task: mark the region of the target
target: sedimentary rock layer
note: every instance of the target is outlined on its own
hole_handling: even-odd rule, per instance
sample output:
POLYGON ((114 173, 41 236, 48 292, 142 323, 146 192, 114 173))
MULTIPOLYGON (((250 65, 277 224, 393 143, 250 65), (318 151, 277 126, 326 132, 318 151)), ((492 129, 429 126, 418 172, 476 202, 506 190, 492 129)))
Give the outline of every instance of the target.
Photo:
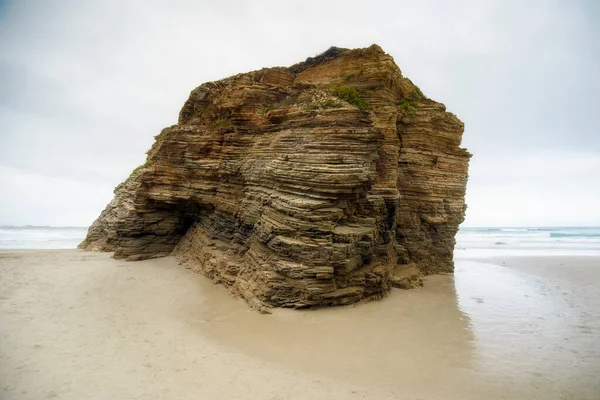
POLYGON ((92 225, 81 249, 114 251, 114 257, 135 260, 174 254, 187 266, 212 278, 260 309, 267 306, 298 307, 337 305, 384 296, 393 284, 405 288, 419 283, 420 275, 453 271, 454 237, 465 212, 464 198, 470 154, 460 147, 464 124, 441 104, 426 97, 401 72, 390 56, 376 46, 352 50, 335 48, 288 68, 267 68, 208 83, 193 90, 180 112, 178 124, 162 130, 148 154, 146 163, 115 189, 115 197, 92 225))

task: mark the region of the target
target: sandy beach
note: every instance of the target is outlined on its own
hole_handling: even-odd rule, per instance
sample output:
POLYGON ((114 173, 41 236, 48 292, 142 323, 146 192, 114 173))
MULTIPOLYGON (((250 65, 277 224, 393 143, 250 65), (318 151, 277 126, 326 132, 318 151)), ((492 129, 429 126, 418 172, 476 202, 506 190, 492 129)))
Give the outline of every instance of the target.
POLYGON ((382 301, 348 307, 310 311, 277 310, 269 316, 251 311, 243 301, 231 297, 225 289, 178 265, 172 257, 139 262, 115 261, 108 254, 66 250, 0 251, 0 397, 5 400, 32 399, 365 399, 599 399, 600 391, 600 257, 528 257, 457 261, 455 275, 428 277, 424 288, 410 291, 395 290, 382 301))

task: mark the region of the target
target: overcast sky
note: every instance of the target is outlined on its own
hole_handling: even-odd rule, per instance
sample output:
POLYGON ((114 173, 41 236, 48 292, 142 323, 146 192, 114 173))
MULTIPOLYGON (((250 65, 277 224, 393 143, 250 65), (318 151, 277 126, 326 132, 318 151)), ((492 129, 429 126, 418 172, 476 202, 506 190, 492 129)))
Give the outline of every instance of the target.
POLYGON ((0 1, 0 225, 89 226, 112 197, 112 191, 143 159, 155 136, 164 127, 176 123, 179 111, 191 90, 203 82, 267 66, 290 65, 334 46, 353 48, 377 44, 394 57, 401 70, 429 96, 444 103, 467 124, 463 144, 473 153, 467 197, 469 208, 464 226, 507 226, 600 225, 600 2, 571 0, 359 1, 258 1, 163 1, 146 0, 0 1))

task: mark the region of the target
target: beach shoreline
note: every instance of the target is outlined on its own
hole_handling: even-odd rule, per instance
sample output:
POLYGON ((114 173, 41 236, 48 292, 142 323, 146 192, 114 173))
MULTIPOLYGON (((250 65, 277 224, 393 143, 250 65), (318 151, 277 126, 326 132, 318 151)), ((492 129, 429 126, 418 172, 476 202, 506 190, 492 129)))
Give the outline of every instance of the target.
POLYGON ((91 399, 120 398, 168 399, 197 397, 251 399, 383 398, 432 399, 568 398, 591 399, 600 391, 600 348, 597 342, 600 326, 596 313, 600 303, 595 287, 600 280, 600 257, 520 257, 477 260, 456 259, 456 274, 428 277, 422 289, 406 291, 395 289, 381 302, 319 310, 276 310, 271 316, 252 312, 242 300, 233 298, 225 288, 178 265, 172 257, 136 262, 115 261, 109 254, 68 250, 0 250, 0 364, 1 398, 12 399, 91 399))

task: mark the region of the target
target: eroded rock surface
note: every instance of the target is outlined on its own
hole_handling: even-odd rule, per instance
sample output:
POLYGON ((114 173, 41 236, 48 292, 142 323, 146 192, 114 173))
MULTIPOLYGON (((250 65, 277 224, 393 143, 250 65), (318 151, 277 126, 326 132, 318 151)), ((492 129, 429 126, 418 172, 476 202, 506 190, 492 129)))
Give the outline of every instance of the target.
POLYGON ((453 272, 454 237, 465 212, 464 198, 470 154, 460 147, 464 124, 440 103, 425 97, 411 81, 404 77, 392 58, 375 45, 368 48, 351 50, 334 48, 315 58, 288 68, 267 68, 208 83, 193 90, 180 112, 178 124, 162 130, 148 154, 147 162, 116 188, 114 198, 91 227, 80 249, 114 251, 114 257, 137 260, 174 254, 187 266, 223 284, 258 310, 268 306, 297 307, 340 305, 383 296, 394 285, 404 287, 421 284, 420 275, 453 272))

